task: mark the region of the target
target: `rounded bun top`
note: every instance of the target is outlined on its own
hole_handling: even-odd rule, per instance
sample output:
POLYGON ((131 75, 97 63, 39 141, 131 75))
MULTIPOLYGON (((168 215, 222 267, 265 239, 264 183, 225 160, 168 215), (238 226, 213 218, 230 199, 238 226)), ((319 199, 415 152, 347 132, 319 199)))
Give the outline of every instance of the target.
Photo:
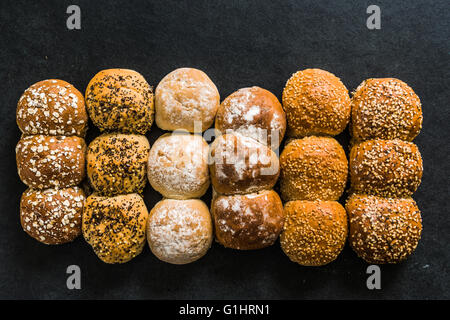
POLYGON ((75 87, 66 81, 55 79, 48 79, 36 83, 27 88, 20 98, 17 106, 16 117, 17 124, 24 135, 35 135, 39 134, 48 135, 63 135, 67 136, 74 135, 84 137, 86 132, 88 119, 83 96, 75 87))
POLYGON ((230 130, 235 131, 245 136, 250 137, 266 145, 271 146, 275 149, 279 146, 284 136, 286 128, 286 116, 277 97, 267 90, 255 86, 248 88, 242 88, 228 96, 221 104, 218 110, 216 117, 215 128, 222 133, 226 133, 230 130))
POLYGON ((195 198, 203 196, 210 184, 209 176, 208 161, 209 147, 205 140, 199 135, 185 134, 164 134, 156 140, 151 149, 148 161, 148 175, 149 181, 153 188, 159 192, 165 197, 179 199, 195 198))
POLYGON ((366 80, 359 85, 352 98, 352 107, 351 132, 353 140, 358 141, 363 141, 373 139, 393 139, 397 138, 408 141, 412 141, 418 134, 421 129, 423 119, 420 99, 414 92, 412 88, 402 81, 394 78, 389 78, 373 79, 366 80))
POLYGON ((219 93, 215 85, 207 75, 203 71, 192 68, 180 68, 171 72, 164 77, 158 85, 155 92, 156 123, 161 129, 172 131, 182 129, 192 132, 202 132, 209 128, 213 123, 220 101, 219 93))
POLYGON ((92 121, 101 131, 118 131, 128 133, 134 133, 145 134, 152 126, 154 110, 152 89, 142 75, 135 71, 126 69, 107 69, 99 72, 92 78, 87 87, 85 95, 86 99, 86 106, 92 121))
POLYGON ((349 233, 349 243, 355 252, 368 263, 382 264, 387 263, 397 263, 405 259, 414 251, 417 246, 421 236, 422 226, 422 221, 420 212, 414 200, 410 198, 386 198, 375 196, 354 194, 346 201, 346 207, 349 217, 350 230, 349 233))
POLYGON ((344 84, 333 74, 320 69, 306 69, 306 70, 295 72, 287 82, 282 95, 282 99, 283 107, 286 113, 288 126, 288 136, 293 137, 301 137, 309 135, 336 135, 342 132, 349 122, 351 108, 348 91, 344 84))
POLYGON ((342 194, 346 184, 348 172, 348 162, 343 148, 334 138, 310 136, 302 139, 293 139, 286 145, 280 157, 280 165, 281 169, 280 178, 280 189, 282 198, 286 201, 295 200, 337 200, 342 194))

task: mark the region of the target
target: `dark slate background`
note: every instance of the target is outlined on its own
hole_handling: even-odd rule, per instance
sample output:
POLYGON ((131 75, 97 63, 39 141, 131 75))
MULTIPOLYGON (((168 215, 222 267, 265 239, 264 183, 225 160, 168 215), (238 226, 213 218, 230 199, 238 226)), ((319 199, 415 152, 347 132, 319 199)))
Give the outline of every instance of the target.
MULTIPOLYGON (((360 299, 449 298, 450 219, 448 206, 449 138, 449 4, 446 0, 418 1, 187 1, 2 1, 0 5, 0 145, 1 149, 0 176, 0 298, 65 299, 93 298, 206 299, 360 299), (302 267, 291 262, 282 252, 278 243, 268 249, 246 252, 233 251, 215 244, 203 259, 189 265, 177 266, 160 262, 146 247, 140 256, 123 265, 106 265, 99 260, 82 237, 68 245, 46 247, 26 235, 20 227, 18 207, 21 193, 25 190, 16 173, 14 146, 21 136, 14 120, 16 104, 22 92, 33 83, 48 78, 60 78, 72 83, 83 93, 89 80, 101 69, 117 67, 136 69, 153 85, 173 69, 185 66, 203 69, 216 84, 223 98, 239 88, 255 85, 268 89, 280 97, 285 82, 295 71, 310 67, 322 68, 339 76, 350 91, 368 77, 396 77, 408 83, 422 99, 424 117, 423 130, 416 139, 424 160, 424 175, 422 184, 414 196, 422 211, 424 228, 422 239, 415 253, 403 264, 382 266, 382 290, 372 292, 366 288, 366 265, 347 246, 335 262, 320 268, 302 267), (66 29, 66 7, 78 3, 82 12, 82 30, 70 31, 66 29), (82 290, 66 289, 66 267, 72 264, 79 265, 82 271, 82 290), (382 30, 368 30, 366 8, 371 4, 380 5, 382 12, 382 30)), ((148 186, 144 194, 150 209, 161 197, 148 186)), ((149 135, 151 143, 162 133, 155 125, 149 135)), ((349 136, 347 130, 337 139, 346 146, 349 136)), ((91 125, 90 138, 99 134, 91 125)))

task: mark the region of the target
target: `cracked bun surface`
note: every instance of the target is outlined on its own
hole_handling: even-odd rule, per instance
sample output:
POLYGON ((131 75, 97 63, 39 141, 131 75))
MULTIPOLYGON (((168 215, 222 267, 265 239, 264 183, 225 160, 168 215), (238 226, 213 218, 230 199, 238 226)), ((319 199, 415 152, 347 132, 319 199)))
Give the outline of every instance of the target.
POLYGON ((16 117, 17 124, 24 135, 56 135, 69 136, 74 135, 84 137, 87 129, 88 118, 83 95, 72 85, 65 81, 57 79, 48 79, 36 83, 26 89, 20 98, 17 106, 16 117))
POLYGON ((145 187, 147 164, 150 147, 149 143, 146 137, 141 135, 114 133, 104 134, 96 138, 89 144, 87 152, 87 172, 90 183, 98 194, 107 196, 130 193, 141 193, 145 187))
POLYGON ((22 195, 20 205, 20 220, 24 231, 37 240, 45 244, 54 245, 71 242, 81 234, 81 224, 83 208, 85 200, 85 196, 83 190, 78 187, 69 187, 71 188, 38 190, 32 189, 27 189, 22 195))
POLYGON ((85 176, 85 160, 86 146, 83 138, 75 136, 58 136, 38 135, 24 136, 18 143, 16 147, 16 160, 18 173, 21 180, 29 187, 35 189, 46 189, 54 187, 63 188, 77 185, 82 181, 85 176))
POLYGON ((159 259, 165 262, 173 264, 185 264, 193 262, 203 257, 211 246, 213 234, 211 218, 209 210, 203 201, 196 199, 181 200, 171 199, 163 199, 154 206, 149 215, 147 230, 147 237, 149 246, 154 255, 159 259))
POLYGON ((209 128, 213 123, 220 101, 219 93, 215 85, 207 75, 203 71, 192 68, 179 68, 166 75, 159 83, 155 91, 156 123, 160 129, 172 131, 182 129, 192 132, 202 132, 209 128))
POLYGON ((214 220, 216 240, 224 246, 230 248, 242 250, 249 250, 258 249, 270 246, 276 241, 282 229, 284 221, 284 217, 283 206, 280 198, 276 192, 272 190, 265 190, 257 193, 253 193, 241 195, 234 195, 228 196, 220 195, 214 198, 212 202, 212 215, 214 220))
POLYGON ((153 92, 151 87, 147 82, 142 75, 135 71, 126 69, 107 69, 99 72, 92 78, 87 87, 85 95, 87 109, 90 117, 94 124, 102 131, 116 131, 127 133, 145 134, 150 129, 153 122, 154 110, 153 92))
POLYGON ((338 200, 342 194, 346 184, 348 172, 348 162, 343 148, 335 139, 327 137, 321 137, 312 136, 301 139, 293 139, 286 145, 280 157, 280 165, 281 169, 280 178, 280 189, 282 198, 286 201, 299 200, 338 200))
POLYGON ((199 198, 204 195, 210 185, 208 163, 209 146, 202 136, 189 134, 165 134, 158 138, 152 146, 148 160, 148 178, 150 183, 155 190, 161 193, 164 197, 178 199, 199 198))
POLYGON ((239 133, 244 136, 250 137, 274 149, 278 148, 284 136, 286 129, 286 115, 281 105, 276 96, 269 91, 259 87, 241 88, 227 97, 221 104, 216 115, 215 128, 223 134, 233 131, 239 133))
POLYGON ((349 241, 350 245, 357 255, 369 263, 376 264, 397 263, 404 260, 413 253, 417 246, 421 236, 422 226, 422 221, 420 212, 415 201, 411 198, 384 198, 376 196, 364 195, 353 195, 346 201, 346 207, 349 218, 349 241))
POLYGON ((335 260, 344 247, 346 240, 348 231, 346 211, 337 201, 290 201, 285 204, 285 214, 286 218, 284 227, 280 239, 281 247, 284 252, 292 261, 304 266, 320 266, 325 265, 335 260))
POLYGON ((84 238, 92 247, 96 255, 105 263, 124 263, 129 261, 141 253, 144 247, 146 238, 146 225, 148 216, 148 212, 142 197, 134 193, 110 197, 105 197, 92 194, 87 198, 84 209, 82 223, 82 230, 84 238))
POLYGON ((282 98, 283 107, 286 113, 288 128, 288 136, 297 138, 310 135, 329 135, 333 136, 342 132, 346 127, 349 121, 351 112, 350 99, 348 91, 344 84, 333 74, 320 69, 306 69, 306 70, 295 72, 287 82, 283 91, 282 98))
POLYGON ((411 141, 417 136, 421 129, 423 119, 420 99, 414 92, 412 88, 402 81, 394 78, 386 78, 376 79, 372 78, 366 80, 358 86, 352 98, 351 126, 350 131, 354 142, 375 139, 397 139, 411 141))

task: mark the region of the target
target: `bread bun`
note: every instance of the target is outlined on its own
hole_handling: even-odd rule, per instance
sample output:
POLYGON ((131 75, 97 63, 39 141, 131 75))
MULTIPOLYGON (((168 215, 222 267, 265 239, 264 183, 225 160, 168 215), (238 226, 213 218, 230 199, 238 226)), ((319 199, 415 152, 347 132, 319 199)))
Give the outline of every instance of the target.
POLYGON ((220 101, 219 93, 215 85, 207 75, 203 71, 192 68, 179 68, 166 75, 157 86, 155 93, 156 123, 160 129, 172 131, 182 129, 192 132, 202 132, 209 128, 213 123, 220 101))
POLYGON ((290 201, 285 204, 285 214, 286 218, 284 227, 280 239, 281 246, 286 255, 294 262, 304 266, 320 266, 325 265, 335 260, 344 247, 348 232, 347 223, 347 217, 345 209, 336 201, 290 201))
POLYGON ((214 199, 212 203, 212 214, 214 218, 215 229, 215 233, 217 241, 226 247, 235 249, 246 250, 260 249, 271 245, 276 241, 282 229, 284 221, 283 205, 280 198, 276 192, 272 190, 267 190, 255 193, 241 195, 223 196, 219 196, 214 199))
POLYGON ((146 181, 146 170, 150 146, 146 137, 142 135, 113 133, 111 134, 104 134, 96 138, 89 144, 87 152, 87 170, 89 181, 98 194, 107 196, 119 194, 132 193, 141 193, 145 187, 146 181))
POLYGON ((299 200, 337 200, 343 193, 346 183, 348 172, 348 162, 344 151, 342 147, 335 139, 327 137, 318 137, 312 136, 290 141, 285 147, 280 157, 281 174, 280 175, 280 189, 282 198, 286 201, 299 200))
POLYGON ((156 204, 150 213, 148 221, 147 232, 147 237, 150 249, 157 258, 163 261, 173 264, 185 264, 190 263, 199 259, 206 254, 211 245, 212 239, 212 224, 210 214, 207 206, 201 200, 195 199, 186 200, 164 199, 156 204))
POLYGON ((36 189, 46 189, 54 187, 63 188, 77 185, 82 181, 85 175, 85 158, 86 146, 83 139, 75 136, 68 137, 64 136, 33 135, 23 137, 18 143, 16 147, 16 158, 18 173, 21 181, 31 188, 36 189))
POLYGON ((45 244, 53 245, 71 242, 81 234, 81 220, 85 198, 84 193, 81 188, 75 187, 70 188, 38 190, 28 189, 22 194, 20 205, 20 219, 23 230, 35 239, 45 244))
POLYGON ((216 191, 222 194, 241 194, 250 193, 266 189, 271 189, 275 184, 279 175, 279 161, 277 156, 271 149, 251 138, 245 137, 236 133, 234 134, 226 134, 218 137, 212 144, 210 148, 210 168, 211 180, 216 191))
POLYGON ((349 121, 351 108, 350 103, 350 99, 347 88, 335 75, 326 71, 318 69, 306 69, 306 70, 295 72, 287 82, 282 95, 282 99, 283 107, 286 113, 288 126, 288 136, 293 137, 301 137, 309 135, 336 135, 342 132, 346 127, 349 121))
POLYGON ((204 195, 210 184, 209 178, 208 161, 209 146, 204 139, 199 135, 183 134, 165 134, 157 139, 151 148, 148 163, 148 179, 153 188, 165 197, 179 199, 198 198, 204 195))
POLYGON ((421 182, 423 169, 421 155, 416 145, 410 142, 395 139, 393 140, 371 140, 363 142, 352 147, 350 154, 350 172, 351 188, 354 193, 370 194, 388 197, 404 197, 412 195, 417 189, 421 182))
POLYGON ((356 90, 352 98, 351 127, 351 134, 354 141, 361 141, 373 139, 393 139, 397 138, 408 141, 412 141, 418 134, 421 129, 423 119, 420 99, 408 85, 400 80, 392 78, 386 78, 382 79, 369 79, 360 84, 356 90))
POLYGON ((278 148, 284 136, 286 128, 286 117, 281 105, 276 96, 267 90, 255 86, 248 88, 242 88, 228 96, 221 104, 216 115, 215 128, 223 134, 227 133, 231 130, 239 133, 246 137, 250 137, 262 143, 275 149, 278 148))
POLYGON ((142 75, 135 71, 126 69, 108 69, 101 71, 94 76, 89 83, 85 92, 87 110, 93 123, 102 131, 118 131, 126 133, 132 133, 145 134, 150 128, 152 124, 154 111, 152 87, 147 82, 142 75))
POLYGON ((127 262, 140 254, 145 244, 146 225, 148 216, 148 211, 142 198, 138 194, 134 194, 121 195, 110 197, 105 197, 94 194, 89 196, 86 201, 82 221, 82 229, 84 238, 92 247, 97 256, 106 263, 123 263, 127 262))
POLYGON ((421 236, 422 225, 421 214, 414 200, 410 198, 401 199, 385 198, 367 195, 353 195, 347 200, 346 207, 349 217, 349 243, 357 255, 369 263, 374 264, 397 263, 407 258, 414 251, 417 246, 421 236))
POLYGON ((83 95, 72 85, 62 80, 54 79, 49 79, 38 82, 27 88, 20 98, 17 106, 16 117, 17 124, 24 135, 34 135, 38 134, 49 135, 61 135, 66 136, 75 135, 84 137, 87 129, 88 116, 85 107, 83 95))

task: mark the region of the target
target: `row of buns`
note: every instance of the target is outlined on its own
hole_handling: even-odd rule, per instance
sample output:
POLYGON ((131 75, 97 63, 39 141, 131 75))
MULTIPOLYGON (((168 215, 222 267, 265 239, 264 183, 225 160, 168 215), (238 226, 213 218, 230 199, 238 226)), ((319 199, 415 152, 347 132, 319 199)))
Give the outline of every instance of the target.
POLYGON ((52 244, 69 242, 81 233, 102 260, 109 263, 127 262, 141 252, 146 240, 154 254, 163 261, 179 264, 195 261, 207 252, 213 238, 226 247, 245 250, 262 248, 273 244, 281 233, 281 247, 291 260, 303 265, 322 265, 333 261, 343 248, 348 235, 352 247, 365 261, 396 262, 402 259, 370 259, 381 252, 372 239, 394 239, 399 246, 414 248, 407 254, 397 253, 387 242, 382 244, 386 255, 407 257, 418 243, 407 239, 420 238, 420 232, 414 232, 420 212, 410 196, 420 184, 422 169, 420 153, 411 141, 420 131, 422 119, 420 101, 409 86, 397 79, 369 79, 359 86, 352 98, 338 77, 319 69, 308 69, 295 73, 287 82, 282 95, 282 103, 270 92, 259 87, 242 88, 221 101, 215 85, 203 71, 182 67, 170 73, 160 81, 154 93, 142 75, 132 70, 110 69, 101 71, 90 81, 85 93, 86 109, 82 94, 66 82, 65 90, 55 89, 61 80, 48 80, 31 86, 18 101, 17 122, 23 136, 16 149, 19 177, 31 188, 22 195, 21 219, 24 229, 41 242, 52 244), (149 213, 141 195, 147 181, 164 197, 149 213), (333 137, 343 131, 349 122, 353 146, 348 161, 343 148, 333 137), (177 132, 161 135, 151 147, 145 136, 154 120, 160 128, 177 132), (83 140, 87 127, 87 114, 102 133, 87 146, 83 140), (353 219, 353 212, 378 212, 381 217, 396 216, 382 225, 367 218, 353 219), (345 209, 337 201, 345 191, 349 170, 352 194, 345 209), (217 136, 210 147, 200 134, 214 124, 217 136), (82 189, 76 186, 84 179, 85 171, 94 193, 86 198, 82 189), (199 198, 205 194, 211 183, 214 190, 210 209, 199 198), (288 139, 279 159, 276 153, 286 133, 288 139), (280 196, 273 189, 279 177, 280 196), (366 253, 357 250, 355 243, 362 244, 366 253), (52 234, 51 241, 41 239, 46 234, 52 234), (361 230, 369 234, 363 240, 361 230))

